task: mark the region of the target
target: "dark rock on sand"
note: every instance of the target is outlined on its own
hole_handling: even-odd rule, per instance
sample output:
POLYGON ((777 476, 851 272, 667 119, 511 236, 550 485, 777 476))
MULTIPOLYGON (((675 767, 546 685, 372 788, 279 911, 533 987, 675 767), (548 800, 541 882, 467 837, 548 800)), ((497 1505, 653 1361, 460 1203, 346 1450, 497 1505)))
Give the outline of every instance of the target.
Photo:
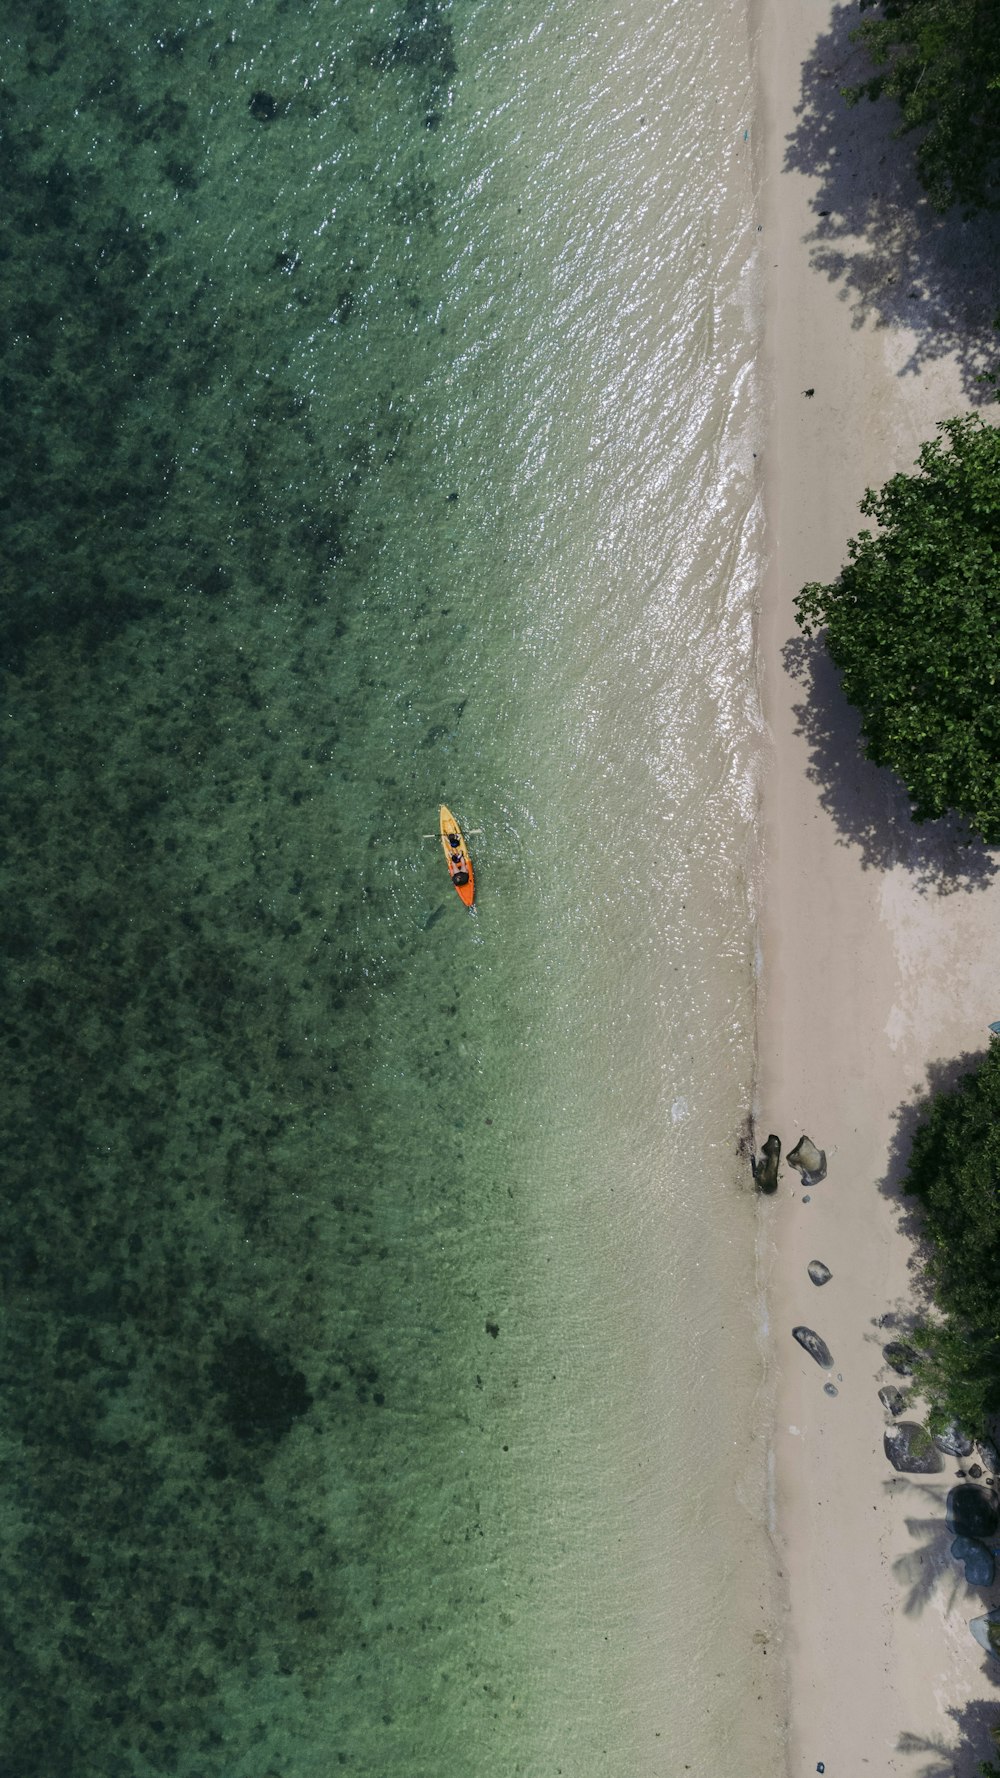
POLYGON ((993 1536, 996 1532, 1000 1517, 995 1501, 986 1490, 971 1483, 962 1483, 952 1488, 947 1497, 946 1515, 948 1527, 956 1537, 979 1539, 993 1536))
POLYGON ((831 1369, 834 1361, 827 1345, 813 1330, 801 1325, 792 1329, 792 1336, 803 1348, 822 1368, 831 1369))
POLYGON ((758 1188, 762 1193, 771 1194, 777 1190, 778 1182, 778 1172, 781 1153, 781 1142, 776 1134, 770 1133, 763 1146, 761 1156, 754 1166, 754 1175, 758 1188))
POLYGON ((903 1342, 891 1342, 882 1348, 882 1355, 886 1363, 898 1374, 906 1376, 912 1374, 914 1364, 917 1358, 917 1353, 913 1347, 903 1342))
POLYGON ((934 1436, 934 1442, 938 1449, 948 1455, 964 1458, 970 1456, 973 1450, 973 1442, 964 1435, 955 1423, 951 1423, 948 1427, 934 1436))
MULTIPOLYGON (((984 1472, 980 1465, 977 1463, 970 1466, 968 1472, 968 1476, 974 1480, 980 1480, 984 1472)), ((961 1474, 964 1473, 960 1471, 957 1473, 961 1474)))
POLYGON ((893 1386, 886 1386, 878 1390, 879 1399, 886 1411, 895 1416, 901 1413, 905 1406, 905 1399, 901 1392, 893 1386))
POLYGON ((820 1260, 811 1260, 807 1269, 810 1280, 817 1286, 821 1286, 828 1282, 832 1276, 830 1269, 820 1260))
POLYGON ((804 1185, 811 1186, 820 1182, 825 1178, 827 1170, 826 1152, 818 1149, 808 1136, 803 1134, 795 1148, 787 1154, 788 1163, 800 1171, 804 1185))
POLYGON ((938 1473, 944 1466, 942 1455, 936 1448, 926 1429, 917 1423, 902 1421, 886 1427, 883 1438, 885 1455, 896 1470, 903 1473, 927 1474, 938 1473))
POLYGON ((984 1466, 989 1473, 995 1475, 1000 1473, 1000 1453, 993 1441, 986 1437, 977 1441, 977 1452, 984 1466))
POLYGON ((995 1578, 995 1559, 991 1550, 980 1540, 963 1536, 955 1537, 951 1547, 951 1556, 964 1564, 966 1582, 970 1585, 985 1587, 992 1586, 995 1578))

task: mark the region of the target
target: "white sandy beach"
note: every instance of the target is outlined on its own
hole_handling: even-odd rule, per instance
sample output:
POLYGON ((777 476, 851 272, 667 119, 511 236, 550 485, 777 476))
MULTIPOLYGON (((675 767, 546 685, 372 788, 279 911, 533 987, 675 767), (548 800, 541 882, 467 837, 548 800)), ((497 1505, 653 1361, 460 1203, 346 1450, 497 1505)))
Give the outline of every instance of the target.
POLYGON ((775 1380, 775 1543, 787 1597, 790 1772, 939 1774, 969 1778, 991 1751, 986 1725, 1000 1718, 1000 1664, 984 1657, 967 1623, 1000 1599, 1000 1590, 971 1590, 950 1555, 943 1508, 961 1461, 948 1457, 939 1477, 898 1477, 884 1455, 880 1385, 895 1382, 880 1349, 914 1307, 913 1248, 896 1188, 914 1119, 906 1111, 934 1072, 949 1082, 988 1044, 988 1024, 1000 1011, 1000 859, 959 848, 948 830, 912 827, 898 782, 863 761, 854 721, 824 655, 798 639, 791 600, 806 580, 834 578, 863 522, 857 508, 864 489, 911 465, 936 422, 979 400, 972 376, 989 348, 975 273, 979 225, 939 224, 913 207, 909 144, 890 141, 891 115, 869 105, 849 112, 836 91, 862 67, 846 38, 857 12, 767 1, 758 44, 764 128, 758 150, 767 297, 770 422, 765 467, 770 548, 759 648, 770 748, 765 790, 766 839, 758 1140, 775 1130, 788 1151, 804 1131, 828 1151, 829 1177, 809 1193, 786 1165, 777 1197, 760 1204, 775 1380), (795 1323, 811 1325, 832 1348, 838 1395, 824 1394, 825 1374, 790 1338, 795 1323), (814 1257, 831 1267, 832 1280, 818 1290, 805 1272, 814 1257))

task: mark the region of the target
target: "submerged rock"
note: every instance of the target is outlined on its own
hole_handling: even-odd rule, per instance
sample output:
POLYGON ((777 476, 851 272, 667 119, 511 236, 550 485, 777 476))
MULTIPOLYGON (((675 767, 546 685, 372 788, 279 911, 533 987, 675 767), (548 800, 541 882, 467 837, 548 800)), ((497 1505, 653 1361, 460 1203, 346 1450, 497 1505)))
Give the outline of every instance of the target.
POLYGON ((830 1269, 820 1260, 811 1260, 807 1269, 810 1280, 817 1286, 821 1286, 828 1282, 832 1276, 830 1269))
POLYGON ((946 1514, 947 1525, 956 1537, 979 1539, 994 1536, 1000 1519, 994 1499, 986 1490, 971 1483, 963 1483, 951 1489, 947 1497, 946 1514))
POLYGON ((905 1399, 902 1393, 893 1386, 886 1386, 878 1390, 879 1399, 886 1411, 895 1416, 901 1413, 905 1406, 905 1399))
POLYGON ((902 1473, 927 1474, 938 1473, 944 1466, 942 1455, 937 1449, 925 1427, 915 1422, 902 1421, 886 1427, 883 1438, 885 1455, 896 1470, 902 1473))
POLYGON ((810 1328, 800 1325, 792 1329, 792 1336, 803 1348, 822 1368, 832 1369, 834 1361, 826 1342, 810 1328))
POLYGON ((804 1184, 810 1186, 822 1181, 827 1172, 826 1154, 815 1145, 808 1136, 803 1134, 795 1148, 787 1154, 788 1163, 800 1171, 804 1184))
POLYGON ((898 1375, 911 1375, 918 1355, 913 1347, 904 1342, 889 1342, 882 1350, 883 1359, 898 1375))
POLYGON ((934 1442, 938 1449, 948 1455, 965 1458, 971 1455, 973 1451, 973 1442, 963 1434, 955 1423, 952 1423, 941 1432, 934 1436, 934 1442))
POLYGON ((778 1172, 781 1153, 781 1142, 776 1134, 770 1133, 763 1145, 761 1157, 754 1165, 754 1176, 759 1190, 765 1194, 773 1194, 778 1188, 778 1172))

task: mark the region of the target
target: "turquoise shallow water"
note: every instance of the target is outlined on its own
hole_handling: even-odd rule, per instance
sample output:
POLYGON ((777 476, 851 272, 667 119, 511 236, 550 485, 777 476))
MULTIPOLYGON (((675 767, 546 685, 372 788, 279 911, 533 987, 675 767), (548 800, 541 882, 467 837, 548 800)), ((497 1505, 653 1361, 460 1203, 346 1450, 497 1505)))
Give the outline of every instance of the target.
POLYGON ((7 315, 3 636, 7 694, 5 1367, 5 1768, 18 1776, 246 1775, 660 1772, 662 1755, 735 1773, 754 1737, 732 1701, 761 1693, 737 1601, 756 1578, 752 1219, 733 1153, 751 1087, 756 706, 751 655, 756 534, 753 257, 745 22, 727 9, 674 23, 640 7, 406 4, 68 9, 53 3, 4 13, 2 176, 14 220, 0 272, 7 315), (445 797, 475 835, 479 909, 462 913, 428 832, 445 797), (728 1686, 719 1688, 713 1643, 724 1619, 728 1686))

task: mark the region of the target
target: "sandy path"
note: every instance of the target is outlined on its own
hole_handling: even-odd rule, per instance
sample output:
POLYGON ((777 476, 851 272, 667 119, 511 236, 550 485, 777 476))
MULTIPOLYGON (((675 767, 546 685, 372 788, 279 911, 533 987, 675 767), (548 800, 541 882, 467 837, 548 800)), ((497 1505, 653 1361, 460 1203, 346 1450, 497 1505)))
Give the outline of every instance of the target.
POLYGON ((790 602, 805 580, 833 578, 861 521, 857 508, 864 488, 911 464, 937 421, 981 399, 973 378, 988 351, 989 291, 973 256, 991 251, 981 228, 936 221, 915 208, 906 147, 889 141, 889 115, 845 108, 836 91, 861 65, 846 39, 857 12, 766 0, 758 40, 762 114, 758 137, 770 414, 765 466, 770 557, 760 635, 763 696, 772 740, 765 792, 766 862, 760 1031, 759 1139, 774 1129, 788 1151, 804 1130, 829 1152, 829 1178, 808 1194, 786 1166, 777 1198, 760 1204, 777 1402, 775 1533, 787 1594, 791 1772, 858 1778, 861 1772, 971 1775, 990 1750, 983 1723, 1000 1718, 1000 1662, 987 1662, 968 1632, 968 1621, 1000 1597, 969 1589, 949 1556, 943 1502, 960 1464, 949 1458, 940 1477, 897 1477, 885 1458, 879 1386, 894 1379, 880 1356, 892 1322, 914 1308, 913 1251, 896 1187, 913 1120, 909 1107, 929 1076, 954 1079, 957 1059, 984 1050, 989 1020, 1000 1017, 1000 858, 957 846, 950 831, 912 828, 898 783, 861 759, 856 726, 821 651, 799 640, 790 602), (833 1349, 838 1396, 824 1394, 825 1374, 789 1338, 794 1323, 812 1325, 833 1349), (818 1290, 805 1274, 809 1259, 825 1260, 834 1278, 818 1290))

